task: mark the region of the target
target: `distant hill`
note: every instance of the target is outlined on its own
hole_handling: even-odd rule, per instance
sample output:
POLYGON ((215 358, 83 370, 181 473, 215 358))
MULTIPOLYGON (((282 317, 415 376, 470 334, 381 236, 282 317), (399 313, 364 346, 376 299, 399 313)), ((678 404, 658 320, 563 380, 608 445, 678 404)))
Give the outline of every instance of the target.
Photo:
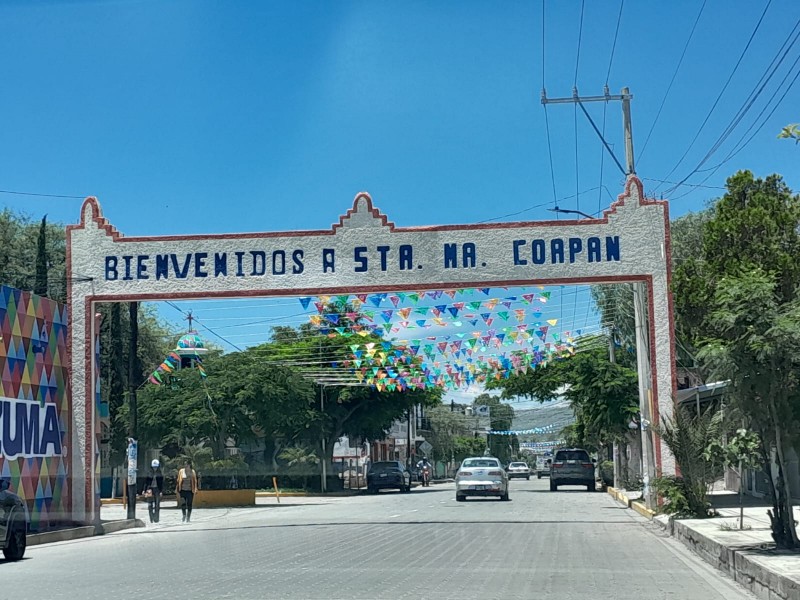
MULTIPOLYGON (((513 402, 507 403, 514 409, 515 414, 511 429, 516 430, 523 430, 546 427, 550 425, 555 425, 552 434, 539 434, 532 437, 539 441, 546 441, 558 438, 561 428, 575 421, 573 412, 567 400, 559 399, 542 403, 526 401, 517 403, 513 402)), ((489 418, 483 417, 479 419, 480 427, 489 428, 489 418)))
POLYGON ((511 406, 515 408, 515 415, 512 426, 512 430, 524 430, 528 429, 546 427, 550 425, 555 425, 554 433, 558 433, 563 427, 575 421, 572 409, 566 400, 556 400, 539 404, 535 403, 525 403, 525 408, 516 408, 512 402, 511 406))

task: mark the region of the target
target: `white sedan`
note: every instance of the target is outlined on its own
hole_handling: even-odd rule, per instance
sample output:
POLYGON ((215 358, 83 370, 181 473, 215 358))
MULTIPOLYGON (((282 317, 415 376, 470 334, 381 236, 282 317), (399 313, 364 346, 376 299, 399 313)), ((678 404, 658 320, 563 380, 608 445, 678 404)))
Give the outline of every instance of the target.
POLYGON ((462 463, 456 475, 455 483, 456 487, 456 501, 463 501, 469 496, 496 496, 505 501, 509 501, 509 492, 508 477, 499 460, 491 457, 474 457, 465 459, 462 463))
POLYGON ((530 469, 526 462, 511 462, 507 468, 507 472, 509 479, 516 477, 521 478, 530 479, 530 469))

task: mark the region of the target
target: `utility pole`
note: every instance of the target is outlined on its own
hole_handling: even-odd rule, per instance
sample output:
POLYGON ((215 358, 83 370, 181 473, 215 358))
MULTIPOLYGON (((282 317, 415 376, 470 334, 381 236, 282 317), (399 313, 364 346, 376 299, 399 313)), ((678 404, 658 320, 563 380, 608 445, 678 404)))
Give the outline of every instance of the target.
MULTIPOLYGON (((602 96, 579 96, 577 88, 573 87, 572 97, 558 98, 548 98, 544 89, 540 92, 542 105, 553 104, 577 104, 584 113, 614 161, 627 178, 635 174, 634 151, 630 102, 633 98, 628 87, 623 87, 620 95, 611 95, 606 85, 602 96), (608 102, 612 100, 622 102, 623 132, 625 144, 625 157, 626 167, 622 166, 583 105, 590 102, 608 102)), ((656 475, 654 445, 652 426, 652 399, 651 372, 648 331, 646 325, 648 314, 646 302, 647 288, 645 282, 634 282, 633 287, 636 328, 637 362, 639 386, 643 464, 644 498, 649 509, 655 508, 656 499, 650 484, 656 475)), ((614 356, 610 348, 610 360, 614 356)), ((615 459, 615 476, 617 468, 615 459)))

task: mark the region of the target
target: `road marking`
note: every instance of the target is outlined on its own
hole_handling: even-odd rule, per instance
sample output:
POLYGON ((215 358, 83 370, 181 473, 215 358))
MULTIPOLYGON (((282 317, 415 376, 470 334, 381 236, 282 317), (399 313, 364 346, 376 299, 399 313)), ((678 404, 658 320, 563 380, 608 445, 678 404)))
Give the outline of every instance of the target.
POLYGON ((399 514, 397 514, 389 516, 389 518, 396 518, 402 515, 399 514))

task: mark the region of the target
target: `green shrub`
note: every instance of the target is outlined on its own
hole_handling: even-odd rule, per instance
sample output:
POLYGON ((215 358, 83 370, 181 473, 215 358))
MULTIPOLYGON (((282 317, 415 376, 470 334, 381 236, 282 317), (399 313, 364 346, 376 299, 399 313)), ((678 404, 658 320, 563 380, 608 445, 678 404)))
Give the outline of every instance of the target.
POLYGON ((705 488, 701 489, 691 489, 687 481, 681 477, 671 476, 666 476, 653 479, 652 484, 658 495, 664 497, 665 503, 662 507, 662 512, 681 518, 705 518, 713 516, 714 512, 707 497, 705 488))
POLYGON ((613 486, 614 482, 614 465, 613 461, 605 461, 600 464, 600 475, 603 482, 606 486, 613 486))

